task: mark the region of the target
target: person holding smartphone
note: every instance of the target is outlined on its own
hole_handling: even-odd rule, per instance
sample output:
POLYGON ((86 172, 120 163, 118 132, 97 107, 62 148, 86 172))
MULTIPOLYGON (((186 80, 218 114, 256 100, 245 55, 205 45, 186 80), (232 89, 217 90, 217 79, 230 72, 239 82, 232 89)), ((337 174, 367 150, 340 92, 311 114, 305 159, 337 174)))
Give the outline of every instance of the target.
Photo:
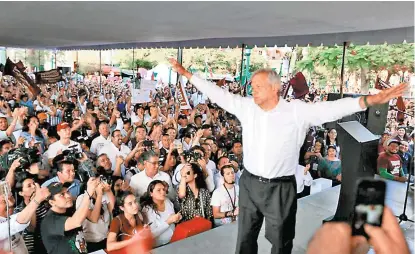
POLYGON ((364 224, 365 233, 370 237, 368 241, 364 236, 352 236, 352 229, 349 224, 342 222, 333 222, 325 223, 314 235, 310 241, 307 250, 306 254, 325 254, 340 253, 344 254, 361 253, 368 253, 369 249, 369 245, 373 246, 375 253, 380 254, 387 254, 391 253, 398 254, 409 254, 410 252, 402 230, 391 210, 385 206, 383 212, 383 220, 380 227, 364 224))

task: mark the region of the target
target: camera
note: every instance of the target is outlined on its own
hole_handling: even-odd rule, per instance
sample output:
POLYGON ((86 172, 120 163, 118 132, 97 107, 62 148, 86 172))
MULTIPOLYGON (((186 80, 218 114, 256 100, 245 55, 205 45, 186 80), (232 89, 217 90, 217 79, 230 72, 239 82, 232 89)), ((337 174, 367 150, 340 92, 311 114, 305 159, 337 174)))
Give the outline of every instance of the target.
POLYGON ((144 142, 143 140, 143 146, 148 149, 152 149, 153 145, 153 141, 149 140, 145 140, 144 142))
POLYGON ((313 163, 317 163, 318 161, 318 157, 316 155, 312 155, 311 157, 310 155, 310 164, 313 163))
POLYGON ((68 149, 63 151, 62 154, 65 156, 66 160, 76 161, 82 158, 83 156, 82 152, 79 152, 77 148, 76 149, 77 145, 73 145, 69 147, 68 148, 68 149))
POLYGON ((15 176, 16 182, 19 182, 27 177, 27 174, 26 169, 29 169, 31 165, 40 162, 40 156, 41 156, 39 151, 36 147, 28 148, 23 147, 19 147, 11 150, 2 158, 6 161, 2 164, 7 165, 7 169, 9 169, 13 162, 19 158, 20 166, 15 169, 15 176))
POLYGON ((109 185, 113 184, 112 183, 112 177, 109 175, 107 175, 103 174, 105 175, 100 175, 99 177, 100 181, 105 183, 109 185))
POLYGON ((235 154, 231 153, 229 153, 228 157, 229 161, 233 161, 237 162, 237 156, 236 158, 235 154))
POLYGON ((188 152, 184 152, 184 157, 187 163, 188 162, 196 162, 197 164, 198 160, 203 159, 202 155, 200 153, 193 151, 186 151, 188 152))
POLYGON ((65 122, 69 123, 73 122, 73 117, 72 112, 75 108, 75 105, 73 103, 69 102, 64 105, 64 115, 62 120, 65 122))

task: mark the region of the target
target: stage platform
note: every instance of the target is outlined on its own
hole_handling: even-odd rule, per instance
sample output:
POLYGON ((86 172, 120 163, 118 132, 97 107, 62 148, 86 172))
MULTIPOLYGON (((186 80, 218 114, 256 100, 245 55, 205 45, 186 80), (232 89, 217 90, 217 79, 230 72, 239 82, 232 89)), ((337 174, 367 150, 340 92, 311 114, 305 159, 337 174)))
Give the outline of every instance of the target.
MULTIPOLYGON (((293 254, 305 253, 308 242, 311 238, 316 230, 321 226, 322 220, 335 214, 340 190, 340 186, 338 186, 324 191, 298 200, 298 206, 296 230, 296 235, 294 242, 293 254)), ((153 250, 153 254, 203 254, 207 253, 222 254, 231 254, 235 252, 235 246, 237 234, 237 224, 232 224, 223 226, 184 240, 161 247, 153 250)), ((402 214, 406 188, 406 184, 392 181, 387 181, 387 188, 386 203, 396 215, 402 214)), ((410 222, 400 223, 411 251, 414 254, 414 224, 410 222)), ((264 236, 265 231, 263 226, 258 239, 259 253, 270 253, 271 246, 264 236)), ((414 192, 410 190, 409 195, 407 209, 407 214, 410 219, 414 219, 414 192)), ((368 253, 375 253, 372 250, 368 253)))

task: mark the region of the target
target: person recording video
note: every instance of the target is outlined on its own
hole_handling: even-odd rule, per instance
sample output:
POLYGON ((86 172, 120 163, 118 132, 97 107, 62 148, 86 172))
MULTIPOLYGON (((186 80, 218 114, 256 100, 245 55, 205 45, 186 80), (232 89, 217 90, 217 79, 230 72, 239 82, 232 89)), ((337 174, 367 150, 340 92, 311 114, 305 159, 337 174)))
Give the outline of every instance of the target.
POLYGON ((29 253, 21 234, 29 225, 33 216, 35 215, 38 207, 50 194, 48 188, 42 188, 35 182, 35 191, 30 201, 21 212, 14 214, 13 213, 15 205, 15 200, 10 191, 3 191, 6 189, 11 189, 7 182, 2 182, 0 185, 1 192, 0 199, 0 249, 1 249, 15 253, 29 253), (11 239, 9 239, 8 219, 10 223, 10 233, 11 239), (9 241, 11 241, 11 248, 10 250, 9 241))

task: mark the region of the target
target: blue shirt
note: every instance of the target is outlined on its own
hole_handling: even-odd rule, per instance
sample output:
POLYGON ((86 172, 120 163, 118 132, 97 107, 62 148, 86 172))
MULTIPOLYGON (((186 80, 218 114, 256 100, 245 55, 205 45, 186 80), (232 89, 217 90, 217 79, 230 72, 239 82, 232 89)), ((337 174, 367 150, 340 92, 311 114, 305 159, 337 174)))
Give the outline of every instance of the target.
MULTIPOLYGON (((80 186, 81 188, 80 181, 76 179, 75 179, 73 183, 69 186, 68 190, 72 197, 78 197, 80 193, 80 186)), ((50 179, 43 183, 41 187, 46 187, 52 183, 59 182, 60 182, 58 176, 57 176, 50 179)))

